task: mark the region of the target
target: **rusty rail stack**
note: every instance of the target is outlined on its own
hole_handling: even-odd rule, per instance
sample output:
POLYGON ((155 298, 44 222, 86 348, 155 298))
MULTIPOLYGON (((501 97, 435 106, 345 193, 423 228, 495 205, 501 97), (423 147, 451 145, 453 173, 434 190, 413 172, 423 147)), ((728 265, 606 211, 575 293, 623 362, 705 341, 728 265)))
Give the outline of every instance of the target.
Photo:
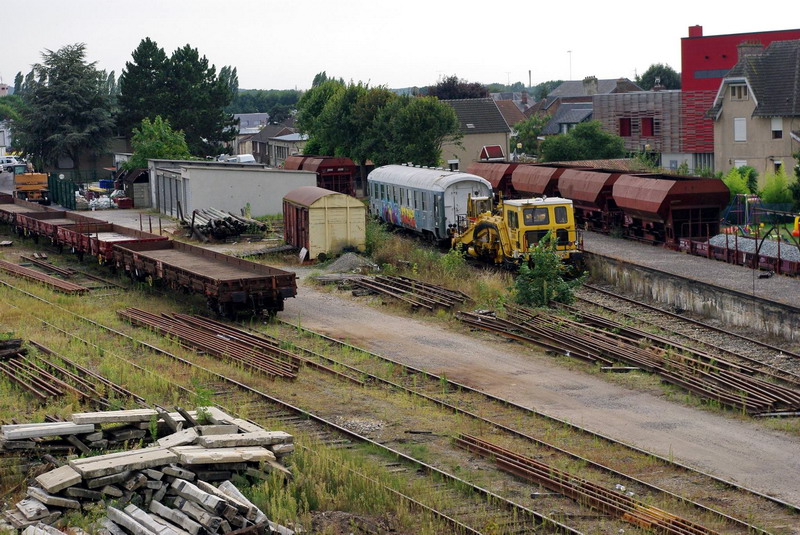
POLYGON ((68 294, 83 294, 89 292, 89 288, 51 276, 42 273, 38 271, 15 264, 4 260, 0 260, 0 271, 2 271, 32 281, 41 283, 57 291, 68 294))
POLYGON ((704 526, 644 503, 621 491, 610 490, 541 462, 473 436, 463 434, 455 439, 456 444, 462 448, 494 461, 499 468, 529 481, 533 481, 551 490, 574 500, 582 505, 591 507, 605 514, 619 518, 636 526, 661 533, 680 535, 714 535, 718 533, 704 526))
POLYGON ((141 405, 145 405, 145 400, 119 385, 36 342, 32 341, 29 343, 38 350, 39 355, 31 356, 20 340, 16 347, 4 348, 0 354, 0 373, 44 403, 50 399, 72 394, 80 400, 94 405, 100 408, 109 408, 112 404, 109 396, 118 399, 131 399, 141 405), (55 359, 44 357, 48 355, 55 359), (57 364, 56 359, 62 361, 57 364))
POLYGON ((717 359, 704 360, 672 348, 658 347, 648 338, 633 337, 617 333, 613 326, 607 331, 562 317, 509 306, 505 319, 486 314, 462 312, 456 316, 468 325, 532 344, 562 355, 572 356, 613 368, 620 363, 657 374, 663 381, 683 388, 705 398, 750 414, 800 410, 800 391, 751 375, 752 370, 717 359))
POLYGON ((185 323, 174 316, 153 314, 136 308, 128 308, 117 312, 119 316, 135 325, 147 327, 163 335, 175 337, 182 345, 195 349, 224 360, 233 360, 256 371, 272 377, 293 379, 297 377, 298 365, 294 358, 289 357, 285 351, 272 348, 256 347, 227 336, 217 334, 215 330, 185 323))
POLYGON ((404 301, 414 308, 424 308, 431 311, 435 308, 450 308, 471 301, 471 298, 462 292, 449 289, 410 278, 398 276, 377 276, 375 277, 363 277, 352 280, 353 285, 365 289, 404 301))

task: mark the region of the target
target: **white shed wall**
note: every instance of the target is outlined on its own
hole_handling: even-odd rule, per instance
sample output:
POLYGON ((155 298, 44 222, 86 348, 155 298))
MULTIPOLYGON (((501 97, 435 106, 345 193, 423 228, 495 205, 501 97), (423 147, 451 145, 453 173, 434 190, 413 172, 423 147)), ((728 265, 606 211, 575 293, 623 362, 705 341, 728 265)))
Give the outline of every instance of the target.
POLYGON ((301 186, 316 186, 316 174, 304 171, 291 171, 257 168, 252 169, 242 168, 233 169, 222 167, 182 167, 179 175, 166 176, 161 173, 156 175, 157 182, 154 186, 159 211, 167 215, 177 216, 175 199, 180 200, 184 215, 188 217, 193 210, 211 207, 238 214, 249 202, 252 216, 257 216, 282 213, 282 199, 290 191, 301 186))

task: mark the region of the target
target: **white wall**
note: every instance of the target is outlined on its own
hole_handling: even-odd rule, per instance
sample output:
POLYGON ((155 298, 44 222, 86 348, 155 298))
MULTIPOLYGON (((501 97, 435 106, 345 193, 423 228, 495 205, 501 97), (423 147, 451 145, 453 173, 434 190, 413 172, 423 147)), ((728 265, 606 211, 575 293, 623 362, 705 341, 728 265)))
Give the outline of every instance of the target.
POLYGON ((301 186, 316 186, 316 174, 305 171, 290 171, 261 169, 230 169, 222 167, 210 167, 198 168, 188 167, 181 170, 181 178, 185 185, 184 189, 186 198, 185 211, 189 215, 192 210, 211 207, 238 214, 249 202, 252 216, 257 216, 282 213, 282 199, 288 192, 301 186))

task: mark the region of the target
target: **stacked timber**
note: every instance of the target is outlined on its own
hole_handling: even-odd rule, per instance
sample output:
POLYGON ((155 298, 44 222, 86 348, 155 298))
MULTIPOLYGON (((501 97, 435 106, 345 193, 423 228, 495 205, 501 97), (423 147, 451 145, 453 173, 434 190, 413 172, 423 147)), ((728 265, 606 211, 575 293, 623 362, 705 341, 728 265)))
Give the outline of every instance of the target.
MULTIPOLYGON (((234 476, 260 480, 267 480, 271 471, 289 478, 293 475, 281 462, 294 448, 292 436, 282 431, 268 431, 246 420, 235 418, 216 408, 210 407, 197 412, 168 413, 161 408, 72 414, 72 421, 2 426, 0 432, 7 442, 54 436, 82 436, 87 441, 87 433, 102 434, 102 426, 146 422, 151 429, 163 423, 168 432, 147 447, 99 455, 75 458, 36 477, 34 483, 27 488, 26 497, 2 514, 8 527, 21 530, 28 535, 57 534, 51 527, 66 513, 79 511, 99 502, 111 502, 97 531, 106 535, 189 535, 293 533, 289 529, 271 522, 260 510, 242 495, 230 481, 234 476), (198 416, 203 416, 210 424, 198 425, 198 416)), ((51 465, 58 462, 50 457, 51 465)))
POLYGON ((219 240, 239 236, 246 233, 267 232, 268 224, 243 216, 239 216, 229 212, 223 212, 212 207, 193 211, 189 222, 184 221, 190 228, 192 234, 198 233, 207 238, 213 238, 219 240))

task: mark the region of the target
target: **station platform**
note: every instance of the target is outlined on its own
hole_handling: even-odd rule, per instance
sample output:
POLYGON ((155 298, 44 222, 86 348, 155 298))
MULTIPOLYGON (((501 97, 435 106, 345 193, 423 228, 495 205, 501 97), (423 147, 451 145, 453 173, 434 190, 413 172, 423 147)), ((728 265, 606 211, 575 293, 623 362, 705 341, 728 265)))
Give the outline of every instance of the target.
POLYGON ((779 275, 775 274, 768 278, 759 278, 767 272, 724 262, 671 250, 662 247, 591 232, 584 232, 584 250, 589 253, 663 272, 687 279, 695 280, 705 285, 713 286, 783 305, 800 309, 800 278, 779 275))

